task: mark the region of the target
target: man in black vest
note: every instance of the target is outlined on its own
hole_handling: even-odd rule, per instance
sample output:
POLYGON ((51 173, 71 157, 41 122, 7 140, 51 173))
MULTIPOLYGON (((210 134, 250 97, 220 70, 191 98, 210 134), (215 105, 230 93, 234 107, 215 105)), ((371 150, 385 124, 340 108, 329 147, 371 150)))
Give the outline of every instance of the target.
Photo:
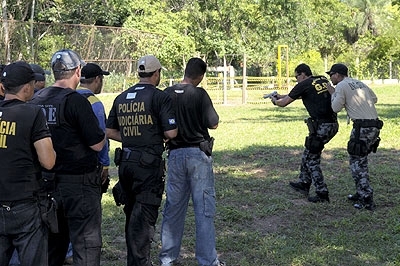
POLYGON ((107 138, 122 142, 123 150, 119 167, 119 182, 127 195, 127 199, 124 209, 126 217, 125 231, 128 255, 127 260, 127 266, 151 266, 150 253, 150 246, 152 239, 164 188, 164 163, 162 159, 162 155, 164 148, 164 139, 170 139, 175 137, 177 133, 177 126, 175 122, 175 115, 170 97, 164 92, 155 87, 159 85, 162 66, 158 59, 150 54, 141 58, 138 63, 139 83, 117 96, 110 111, 106 126, 107 138))
POLYGON ((58 233, 49 233, 49 266, 59 266, 63 265, 70 240, 72 244, 74 265, 100 265, 101 239, 101 180, 97 174, 98 163, 97 154, 103 147, 105 143, 105 135, 99 126, 98 121, 87 99, 79 94, 75 90, 80 80, 83 61, 73 50, 63 49, 55 53, 50 61, 55 80, 53 85, 36 93, 31 102, 40 106, 46 114, 55 149, 58 155, 55 167, 44 175, 55 178, 55 187, 54 196, 58 203, 58 233))
POLYGON ((0 265, 8 265, 15 248, 18 252, 20 265, 47 265, 47 229, 42 222, 38 201, 40 188, 39 181, 41 177, 41 168, 50 169, 54 166, 56 158, 48 126, 44 114, 38 106, 24 103, 33 97, 35 75, 27 62, 17 61, 6 66, 1 76, 1 81, 5 91, 5 99, 0 102, 0 156, 1 160, 0 169, 1 174, 0 181, 0 265))

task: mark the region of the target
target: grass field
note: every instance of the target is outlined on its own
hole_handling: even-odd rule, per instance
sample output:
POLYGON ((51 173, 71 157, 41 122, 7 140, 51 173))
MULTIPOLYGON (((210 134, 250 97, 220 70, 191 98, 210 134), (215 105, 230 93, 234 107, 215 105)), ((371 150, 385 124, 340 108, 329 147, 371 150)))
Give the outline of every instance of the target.
MULTIPOLYGON (((323 151, 322 168, 330 193, 331 203, 309 203, 305 197, 289 188, 288 182, 297 179, 299 166, 304 140, 307 130, 304 120, 307 114, 301 102, 297 101, 285 108, 274 107, 268 100, 265 104, 232 106, 226 105, 215 105, 220 117, 219 128, 210 132, 216 139, 213 157, 216 180, 217 200, 217 214, 215 222, 217 234, 217 250, 221 259, 229 266, 267 265, 334 265, 349 266, 364 265, 389 266, 400 265, 400 185, 399 181, 400 91, 396 86, 372 87, 378 96, 377 110, 385 125, 381 132, 382 141, 377 153, 369 155, 369 169, 377 208, 375 212, 354 209, 346 198, 347 194, 354 192, 355 186, 349 171, 346 146, 351 128, 347 123, 344 110, 339 114, 340 124, 339 132, 323 151)), ((103 242, 102 265, 111 266, 126 265, 126 255, 124 238, 124 216, 121 208, 114 205, 110 190, 103 198, 103 242)), ((194 255, 194 216, 191 208, 188 213, 182 249, 183 264, 188 266, 197 265, 194 255)), ((161 209, 152 254, 154 265, 158 265, 157 255, 160 247, 159 234, 161 217, 161 209)), ((109 110, 115 95, 111 94, 103 94, 101 98, 109 110)), ((112 167, 112 184, 117 180, 116 167, 112 167)), ((113 150, 118 144, 112 141, 111 146, 113 157, 113 150)))

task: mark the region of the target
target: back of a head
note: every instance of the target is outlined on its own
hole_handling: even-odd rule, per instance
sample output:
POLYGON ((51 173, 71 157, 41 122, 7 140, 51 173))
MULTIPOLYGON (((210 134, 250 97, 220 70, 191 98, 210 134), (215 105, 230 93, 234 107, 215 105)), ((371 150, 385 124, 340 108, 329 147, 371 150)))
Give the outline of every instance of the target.
POLYGON ((185 77, 192 79, 198 78, 199 77, 205 74, 207 67, 207 65, 202 59, 198 58, 190 58, 188 62, 185 69, 185 77))
POLYGON ((82 66, 86 64, 85 63, 77 53, 69 49, 63 49, 54 53, 51 60, 51 66, 56 78, 56 73, 60 73, 65 72, 76 69, 78 66, 82 66))
POLYGON ((145 55, 138 60, 137 66, 137 70, 139 77, 151 77, 155 71, 160 71, 162 67, 160 61, 153 55, 145 55))
POLYGON ((17 94, 22 87, 21 86, 30 82, 35 79, 36 75, 31 68, 29 64, 24 61, 16 61, 5 66, 2 72, 1 78, 1 82, 3 85, 5 90, 13 94, 17 94))
POLYGON ((295 72, 299 74, 301 73, 305 73, 306 76, 312 76, 312 72, 310 68, 307 64, 303 63, 301 64, 300 64, 295 68, 295 72))
POLYGON ((35 80, 38 81, 45 81, 46 79, 45 75, 50 73, 46 73, 46 72, 40 65, 36 64, 30 64, 31 67, 35 74, 36 72, 37 76, 35 80))
POLYGON ((93 83, 93 82, 97 76, 102 76, 111 74, 109 73, 111 72, 102 69, 98 64, 94 63, 87 63, 86 65, 82 67, 81 72, 81 78, 80 80, 81 84, 88 84, 93 83))

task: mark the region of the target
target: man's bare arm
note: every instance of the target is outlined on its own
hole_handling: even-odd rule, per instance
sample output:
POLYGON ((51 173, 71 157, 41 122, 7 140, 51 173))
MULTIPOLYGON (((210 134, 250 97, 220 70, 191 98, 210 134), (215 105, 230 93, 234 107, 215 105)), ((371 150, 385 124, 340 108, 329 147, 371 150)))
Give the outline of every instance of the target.
POLYGON ((41 166, 48 170, 52 169, 54 167, 56 158, 56 154, 53 147, 52 140, 50 137, 47 137, 34 142, 34 146, 36 150, 38 157, 39 163, 40 161, 41 166))

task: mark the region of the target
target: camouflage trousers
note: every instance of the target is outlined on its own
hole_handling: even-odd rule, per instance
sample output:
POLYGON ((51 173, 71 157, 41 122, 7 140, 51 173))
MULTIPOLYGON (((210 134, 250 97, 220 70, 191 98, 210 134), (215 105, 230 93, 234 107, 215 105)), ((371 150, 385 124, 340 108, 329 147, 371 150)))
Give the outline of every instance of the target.
MULTIPOLYGON (((368 167, 368 155, 364 156, 353 155, 349 155, 349 163, 352 176, 355 183, 357 193, 362 197, 366 197, 373 196, 373 190, 370 184, 369 174, 368 167)), ((378 128, 372 127, 367 128, 360 128, 360 135, 359 139, 365 141, 367 146, 368 151, 371 151, 371 146, 376 142, 378 137, 379 137, 380 131, 378 128)), ((350 138, 355 138, 355 130, 353 127, 350 138)))
MULTIPOLYGON (((302 155, 302 159, 300 169, 300 173, 299 178, 301 182, 309 184, 313 183, 316 189, 315 191, 318 193, 328 192, 328 189, 324 179, 320 165, 321 157, 321 152, 317 153, 312 153, 306 147, 302 155)), ((337 133, 339 128, 338 123, 321 123, 315 132, 318 137, 322 139, 324 144, 328 143, 337 133)), ((308 133, 311 135, 312 131, 308 133)))

